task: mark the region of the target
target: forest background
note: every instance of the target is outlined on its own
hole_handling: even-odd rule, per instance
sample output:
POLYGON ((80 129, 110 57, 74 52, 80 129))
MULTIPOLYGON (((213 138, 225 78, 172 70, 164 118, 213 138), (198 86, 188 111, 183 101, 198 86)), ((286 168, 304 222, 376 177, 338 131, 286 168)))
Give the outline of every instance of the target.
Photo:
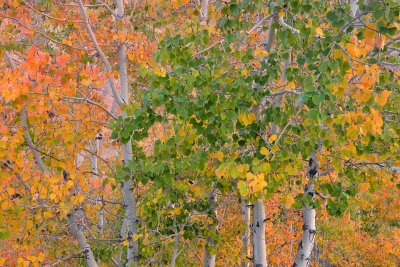
POLYGON ((397 171, 400 164, 399 144, 400 6, 397 0, 287 0, 262 1, 214 0, 89 0, 0 0, 0 266, 258 266, 396 266, 400 264, 400 177, 397 171))

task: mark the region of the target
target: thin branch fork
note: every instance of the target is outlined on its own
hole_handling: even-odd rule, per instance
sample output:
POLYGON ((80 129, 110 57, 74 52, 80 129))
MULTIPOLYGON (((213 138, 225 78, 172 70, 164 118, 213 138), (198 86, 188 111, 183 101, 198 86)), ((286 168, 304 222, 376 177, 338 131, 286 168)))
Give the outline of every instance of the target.
POLYGON ((256 29, 263 23, 267 20, 268 20, 275 14, 271 14, 271 15, 265 17, 258 22, 257 21, 256 25, 247 32, 248 36, 250 34, 256 29))
POLYGON ((93 101, 86 98, 82 98, 72 97, 70 98, 64 97, 65 100, 71 100, 80 101, 84 101, 88 103, 96 106, 100 108, 104 111, 111 117, 114 119, 117 119, 117 117, 115 116, 109 111, 104 107, 98 103, 93 101))
POLYGON ((59 265, 62 262, 68 260, 77 256, 78 255, 83 254, 81 253, 86 253, 86 250, 81 250, 79 251, 73 252, 66 256, 57 260, 50 261, 49 263, 45 264, 44 263, 44 267, 50 267, 59 265))
POLYGON ((116 172, 109 162, 104 159, 100 156, 85 148, 82 148, 82 150, 84 150, 86 152, 90 153, 90 154, 95 156, 101 160, 105 163, 107 164, 107 165, 114 174, 116 174, 116 172))
POLYGON ((271 94, 271 96, 277 96, 285 94, 291 94, 300 95, 300 92, 295 91, 291 90, 283 89, 285 90, 281 90, 275 93, 271 94))
POLYGON ((95 49, 89 48, 77 47, 68 45, 58 41, 50 37, 46 34, 40 31, 34 29, 28 26, 21 22, 17 19, 16 18, 2 15, 1 17, 9 19, 14 21, 21 26, 26 29, 33 32, 38 34, 42 36, 50 41, 62 46, 68 47, 72 49, 84 51, 91 51, 95 49))
MULTIPOLYGON (((94 33, 89 22, 86 10, 82 2, 82 0, 78 0, 78 2, 84 22, 86 28, 90 38, 97 52, 102 60, 103 64, 105 65, 106 69, 107 72, 112 73, 112 69, 110 64, 105 55, 101 49, 98 43, 94 33)), ((118 104, 118 106, 121 106, 123 102, 116 88, 115 82, 114 81, 112 77, 109 77, 108 79, 111 86, 114 97, 118 104)))
POLYGON ((219 41, 215 43, 207 48, 203 50, 202 50, 199 52, 191 56, 194 57, 203 53, 211 49, 215 46, 219 44, 220 44, 222 45, 224 41, 225 40, 220 40, 222 41, 219 41))
POLYGON ((294 33, 296 34, 300 34, 300 31, 289 25, 283 20, 283 16, 279 16, 279 20, 281 25, 290 30, 294 33))

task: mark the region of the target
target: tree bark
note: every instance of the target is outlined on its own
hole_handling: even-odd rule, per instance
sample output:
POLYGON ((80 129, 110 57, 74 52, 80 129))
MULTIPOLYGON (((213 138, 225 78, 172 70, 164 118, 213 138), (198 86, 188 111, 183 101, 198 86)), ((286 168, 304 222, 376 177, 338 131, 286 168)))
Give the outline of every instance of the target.
POLYGON ((253 225, 252 229, 253 233, 253 261, 255 267, 264 267, 268 266, 267 264, 266 255, 265 224, 265 220, 264 197, 262 191, 260 196, 253 206, 253 225))
MULTIPOLYGON (((253 237, 253 262, 255 267, 268 267, 266 257, 265 221, 264 196, 262 191, 257 200, 253 205, 253 223, 252 227, 253 237)), ((275 40, 275 34, 276 30, 271 26, 275 23, 277 16, 275 12, 272 16, 269 27, 266 40, 263 43, 263 50, 269 53, 272 47, 275 40)), ((255 112, 257 120, 259 120, 263 117, 261 116, 263 105, 266 103, 260 103, 256 108, 255 112)), ((261 60, 263 62, 267 61, 267 57, 263 56, 261 60)), ((275 134, 274 129, 277 131, 277 127, 273 126, 273 134, 275 134)))
POLYGON ((175 239, 174 245, 173 252, 171 259, 171 263, 170 266, 173 267, 175 266, 176 259, 178 255, 179 243, 180 238, 180 234, 177 229, 176 222, 176 217, 174 214, 174 220, 173 222, 175 234, 176 234, 175 239))
POLYGON ((244 267, 249 267, 250 264, 244 260, 246 257, 250 257, 250 224, 251 220, 250 215, 250 205, 248 205, 244 203, 242 207, 242 210, 244 218, 246 225, 242 240, 243 240, 242 253, 242 257, 241 266, 244 267))
MULTIPOLYGON (((216 253, 213 253, 207 249, 207 246, 206 246, 204 258, 203 267, 214 267, 215 265, 216 257, 216 253)), ((211 207, 212 211, 214 214, 214 216, 217 216, 217 212, 216 210, 215 203, 217 200, 217 188, 214 184, 213 186, 213 189, 209 197, 209 201, 211 202, 211 207)), ((210 246, 215 246, 216 242, 213 238, 209 237, 206 240, 206 244, 208 244, 210 246)))
POLYGON ((76 222, 75 209, 74 207, 68 215, 68 222, 71 233, 77 240, 80 246, 84 253, 86 262, 89 267, 96 267, 98 266, 94 257, 93 253, 87 240, 85 236, 79 228, 76 222))
MULTIPOLYGON (((138 240, 134 241, 132 238, 133 235, 138 233, 137 221, 136 212, 136 201, 133 195, 133 179, 132 174, 128 181, 122 182, 122 190, 123 198, 125 206, 126 213, 127 231, 129 243, 127 255, 127 265, 133 263, 137 266, 138 256, 138 240)), ((126 43, 121 43, 118 49, 119 62, 120 72, 120 77, 121 99, 124 104, 129 104, 128 84, 127 69, 126 47, 126 43)), ((132 160, 132 149, 131 140, 128 143, 122 146, 123 152, 124 163, 126 164, 132 160)), ((124 4, 122 0, 117 0, 118 10, 118 19, 123 19, 124 15, 124 4)), ((123 110, 121 114, 124 119, 127 118, 127 114, 123 110)))
MULTIPOLYGON (((101 134, 97 134, 94 138, 92 149, 92 159, 91 157, 92 165, 92 176, 94 180, 100 179, 99 178, 98 172, 99 174, 98 165, 98 160, 97 155, 99 151, 99 141, 101 138, 101 134)), ((99 235, 103 234, 104 222, 104 217, 103 204, 99 196, 96 196, 96 204, 100 204, 101 206, 100 210, 97 211, 98 218, 97 227, 97 231, 99 235)))
POLYGON ((202 0, 202 3, 199 17, 199 21, 202 23, 207 23, 208 17, 208 0, 202 0))
MULTIPOLYGON (((313 250, 315 240, 316 228, 316 213, 315 208, 305 203, 303 203, 303 232, 302 239, 299 245, 298 251, 293 266, 296 267, 304 267, 308 266, 311 259, 311 255, 313 250)), ((304 193, 306 195, 310 195, 313 199, 315 195, 314 184, 315 181, 314 177, 317 176, 318 178, 318 168, 319 168, 316 156, 316 152, 313 152, 309 160, 309 165, 307 173, 307 177, 309 178, 309 183, 305 186, 304 193)), ((321 149, 321 145, 319 149, 321 149)))
MULTIPOLYGON (((128 181, 122 182, 122 192, 125 208, 127 227, 127 231, 129 243, 126 262, 126 265, 133 263, 137 266, 138 256, 138 242, 132 239, 133 234, 137 234, 136 202, 136 201, 133 195, 133 188, 132 175, 128 181)), ((120 43, 118 50, 120 77, 120 82, 121 96, 119 95, 112 77, 108 78, 112 89, 114 98, 120 107, 122 103, 129 104, 129 102, 127 72, 126 55, 126 43, 120 43)), ((106 68, 107 72, 112 72, 111 66, 108 60, 98 44, 97 40, 93 32, 89 23, 87 14, 84 6, 81 0, 77 0, 84 20, 85 26, 97 52, 106 68)), ((122 146, 124 162, 126 164, 132 160, 132 150, 131 141, 130 141, 122 146)), ((118 10, 117 19, 121 21, 124 17, 124 4, 122 0, 117 1, 118 10)), ((121 114, 123 118, 127 118, 127 114, 122 110, 121 114)))

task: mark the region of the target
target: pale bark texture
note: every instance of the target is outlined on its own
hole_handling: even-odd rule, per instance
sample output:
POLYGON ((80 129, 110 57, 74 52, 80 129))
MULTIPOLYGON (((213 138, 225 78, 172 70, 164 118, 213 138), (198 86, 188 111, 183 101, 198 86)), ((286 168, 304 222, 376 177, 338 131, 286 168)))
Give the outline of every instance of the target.
POLYGON ((207 23, 208 17, 208 2, 210 1, 206 0, 202 0, 202 2, 199 18, 200 22, 207 23))
MULTIPOLYGON (((311 255, 314 247, 316 230, 316 213, 315 208, 305 203, 303 205, 303 232, 302 239, 299 245, 298 251, 293 266, 296 267, 304 267, 308 266, 311 259, 311 255)), ((315 195, 314 184, 315 180, 315 176, 318 176, 318 167, 319 169, 315 151, 311 156, 309 160, 309 165, 307 173, 307 177, 309 178, 309 183, 305 186, 304 193, 305 195, 309 195, 313 198, 315 195)))
POLYGON ((93 253, 87 240, 85 236, 82 232, 80 228, 78 226, 76 222, 77 222, 75 214, 75 210, 74 207, 69 215, 68 213, 68 222, 71 233, 77 240, 80 246, 84 253, 86 262, 89 267, 96 267, 98 266, 94 257, 93 253))
POLYGON ((253 206, 253 228, 252 226, 253 234, 253 261, 255 267, 266 267, 267 265, 266 255, 265 230, 265 217, 264 198, 263 194, 259 194, 262 195, 258 199, 253 206))
MULTIPOLYGON (((137 221, 136 212, 136 201, 133 195, 133 185, 132 176, 127 180, 129 181, 122 182, 122 190, 123 198, 125 206, 127 227, 127 232, 129 243, 127 255, 127 265, 133 263, 137 266, 138 256, 138 241, 133 241, 132 236, 138 233, 137 221)), ((121 99, 124 104, 129 104, 128 84, 127 69, 126 47, 126 43, 121 43, 118 49, 120 76, 121 99)), ((125 164, 132 160, 132 149, 131 140, 128 143, 122 146, 123 152, 123 156, 125 164)), ((124 19, 124 2, 121 0, 117 0, 118 12, 118 19, 124 19)), ((123 118, 127 118, 127 114, 122 110, 121 114, 123 118)))
POLYGON ((243 215, 245 220, 246 226, 243 236, 242 241, 243 239, 242 253, 242 257, 241 266, 244 267, 248 267, 251 265, 243 259, 250 257, 250 226, 251 218, 250 209, 250 205, 244 204, 243 203, 242 209, 243 215))
MULTIPOLYGON (((264 267, 268 266, 266 258, 265 220, 264 197, 262 191, 259 196, 257 201, 253 205, 253 222, 252 226, 253 250, 253 263, 255 267, 264 267)), ((275 41, 275 34, 276 30, 272 26, 275 22, 277 18, 277 14, 273 13, 271 19, 266 39, 263 43, 263 50, 269 53, 275 41)), ((257 120, 260 120, 263 107, 266 103, 261 103, 256 109, 256 116, 257 120)), ((273 135, 278 128, 273 124, 273 135)), ((263 56, 261 60, 263 62, 267 61, 267 57, 263 56)))
MULTIPOLYGON (((206 246, 204 258, 203 267, 215 267, 216 253, 213 253, 207 249, 207 246, 206 246)), ((214 215, 215 216, 217 216, 217 212, 216 210, 215 203, 217 200, 217 188, 214 184, 213 187, 213 189, 209 197, 209 201, 211 202, 211 208, 214 215)), ((215 246, 216 242, 213 238, 209 237, 206 239, 206 243, 210 246, 215 246)))
MULTIPOLYGON (((127 226, 127 234, 129 242, 128 250, 126 260, 126 265, 133 263, 137 266, 138 256, 138 241, 133 241, 132 236, 137 233, 136 202, 136 201, 133 195, 133 187, 132 176, 127 180, 129 181, 122 182, 122 193, 124 202, 127 226)), ((117 102, 119 106, 123 103, 129 104, 128 86, 126 58, 126 45, 120 42, 118 50, 120 77, 120 81, 121 97, 118 93, 114 81, 110 76, 109 80, 115 101, 117 102)), ((85 8, 81 0, 77 0, 84 20, 85 26, 97 52, 106 68, 107 72, 112 72, 111 66, 108 60, 98 44, 96 37, 91 28, 85 8)), ((132 158, 132 147, 130 141, 122 146, 124 161, 126 165, 132 158)), ((124 17, 124 4, 122 0, 117 1, 118 10, 117 19, 121 21, 124 17)), ((121 112, 122 117, 126 118, 127 116, 125 112, 121 112)))
MULTIPOLYGON (((92 147, 92 152, 93 152, 91 160, 92 162, 92 176, 94 180, 99 179, 99 177, 98 172, 99 174, 98 165, 98 159, 97 155, 99 151, 99 140, 101 139, 101 135, 99 132, 94 138, 93 144, 92 147)), ((101 200, 99 196, 96 196, 96 204, 99 205, 100 203, 101 207, 97 212, 98 218, 97 227, 97 231, 100 236, 103 232, 104 226, 104 214, 103 205, 101 200)))
MULTIPOLYGON (((132 176, 126 181, 121 183, 122 187, 122 191, 126 214, 127 226, 127 231, 128 239, 130 243, 128 247, 127 261, 127 265, 134 262, 137 263, 138 257, 138 244, 137 240, 133 242, 132 236, 138 232, 137 228, 136 207, 136 201, 133 195, 133 185, 132 176)), ((118 50, 120 71, 120 76, 121 98, 124 103, 129 103, 128 90, 127 78, 126 57, 126 47, 123 43, 118 50)), ((132 148, 131 141, 130 141, 122 146, 124 160, 125 164, 132 160, 132 148)), ((123 119, 127 117, 126 113, 122 112, 123 119)))
POLYGON ((175 266, 175 263, 178 255, 179 243, 180 239, 180 235, 178 232, 177 235, 175 237, 173 252, 171 259, 171 263, 170 266, 173 267, 175 266))

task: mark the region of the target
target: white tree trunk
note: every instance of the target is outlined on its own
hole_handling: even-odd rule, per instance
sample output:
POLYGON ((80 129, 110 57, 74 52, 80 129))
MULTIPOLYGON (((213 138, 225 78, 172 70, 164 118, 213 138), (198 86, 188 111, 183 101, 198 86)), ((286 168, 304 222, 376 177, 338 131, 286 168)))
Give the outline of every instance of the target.
POLYGON ((200 22, 203 22, 207 23, 208 17, 208 0, 202 0, 202 4, 199 17, 200 22))
MULTIPOLYGON (((311 206, 304 203, 303 206, 303 232, 302 239, 299 245, 298 251, 293 266, 298 267, 304 267, 308 266, 311 259, 311 255, 313 250, 315 240, 316 228, 316 213, 315 209, 311 206)), ((313 198, 315 196, 314 183, 315 179, 314 178, 316 175, 318 178, 318 164, 316 156, 316 151, 311 156, 309 160, 309 165, 307 173, 307 177, 309 178, 309 183, 305 186, 304 193, 305 195, 309 195, 313 198)), ((322 146, 320 146, 319 150, 322 150, 322 146)))
POLYGON ((245 259, 246 257, 250 257, 250 227, 251 217, 250 210, 250 206, 244 203, 242 207, 242 210, 246 225, 242 240, 243 240, 242 253, 242 257, 241 266, 244 267, 249 267, 250 265, 245 259))
MULTIPOLYGON (((101 135, 99 132, 94 138, 93 144, 91 149, 93 154, 91 159, 92 163, 92 174, 93 180, 95 180, 99 179, 98 160, 97 156, 99 151, 99 140, 101 139, 101 135)), ((96 196, 96 204, 99 205, 100 203, 101 207, 97 212, 98 218, 97 227, 97 231, 100 236, 103 232, 104 226, 104 217, 103 204, 99 196, 96 196)))
MULTIPOLYGON (((315 209, 311 206, 304 204, 303 207, 303 233, 301 242, 300 242, 296 258, 293 266, 300 267, 304 267, 308 266, 311 259, 311 255, 313 250, 315 240, 316 226, 316 213, 315 209)), ((305 191, 306 194, 314 192, 313 183, 307 185, 305 191)))
MULTIPOLYGON (((126 217, 128 239, 130 243, 128 247, 127 259, 126 260, 126 265, 133 263, 137 264, 138 258, 138 242, 132 239, 133 234, 137 234, 136 202, 136 201, 133 195, 132 177, 127 181, 122 183, 122 193, 124 202, 126 217)), ((114 98, 120 107, 122 103, 129 104, 126 58, 126 44, 120 44, 118 50, 120 74, 120 82, 121 96, 119 95, 112 77, 108 78, 112 89, 114 98)), ((80 8, 86 28, 94 46, 102 61, 106 68, 107 72, 113 72, 110 63, 101 49, 93 32, 90 25, 86 11, 86 9, 81 0, 78 0, 78 4, 80 8)), ((122 146, 124 160, 125 164, 132 159, 132 147, 130 141, 122 146)), ((124 18, 124 4, 122 0, 117 0, 118 10, 118 15, 117 19, 120 20, 124 18)), ((128 116, 125 112, 121 112, 124 119, 128 116)))
MULTIPOLYGON (((122 190, 123 198, 125 206, 127 227, 127 231, 129 243, 127 255, 127 261, 126 265, 133 263, 137 266, 138 256, 138 242, 133 240, 132 237, 133 235, 138 233, 137 221, 136 212, 136 201, 133 195, 133 177, 131 176, 129 180, 122 183, 122 190)), ((124 104, 129 104, 128 83, 127 71, 126 44, 122 42, 118 49, 119 62, 120 74, 120 79, 121 99, 124 104)), ((132 149, 131 140, 128 143, 122 146, 124 162, 126 164, 132 160, 132 149)), ((123 0, 117 0, 118 10, 118 18, 123 20, 124 16, 124 4, 123 0)), ((123 118, 127 118, 127 114, 122 110, 121 114, 123 118)))
POLYGON ((171 262, 170 266, 173 267, 175 266, 176 258, 177 260, 179 245, 180 235, 178 232, 176 236, 175 235, 175 240, 174 245, 173 252, 171 260, 171 262))
POLYGON ((252 228, 253 234, 253 261, 255 267, 264 267, 268 266, 267 263, 266 256, 265 223, 264 195, 261 192, 260 196, 253 206, 253 224, 252 228))
POLYGON ((94 257, 93 253, 87 240, 85 236, 79 228, 76 222, 75 208, 73 208, 68 216, 69 230, 70 228, 71 233, 77 240, 81 248, 84 252, 86 262, 89 267, 96 267, 98 266, 94 257))
MULTIPOLYGON (((216 253, 211 253, 206 247, 205 252, 203 266, 204 267, 214 267, 215 265, 216 257, 216 253)), ((213 187, 213 189, 209 197, 209 199, 211 203, 211 209, 212 209, 215 216, 217 216, 217 212, 216 210, 215 203, 217 200, 217 188, 214 184, 213 187)), ((212 237, 211 239, 210 237, 206 239, 206 243, 211 246, 213 246, 217 243, 216 242, 212 237)))

